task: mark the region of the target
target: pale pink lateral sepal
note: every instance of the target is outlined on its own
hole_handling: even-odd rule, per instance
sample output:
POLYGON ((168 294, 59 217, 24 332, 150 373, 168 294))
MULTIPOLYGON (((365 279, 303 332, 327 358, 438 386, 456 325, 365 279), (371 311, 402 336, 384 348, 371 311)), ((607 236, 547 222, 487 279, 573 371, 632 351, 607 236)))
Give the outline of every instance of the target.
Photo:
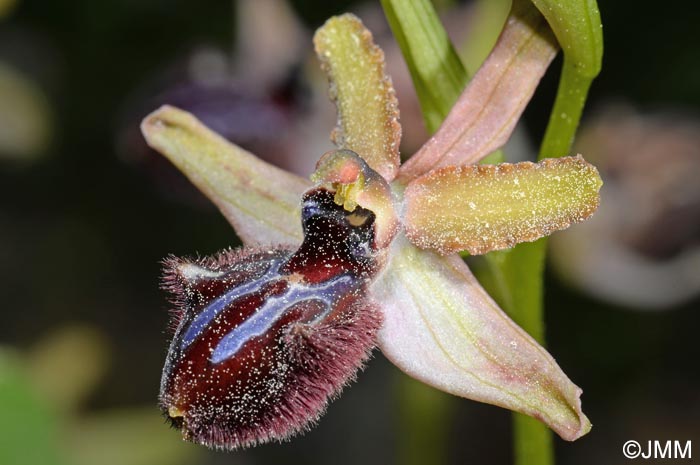
POLYGON ((220 210, 246 245, 298 245, 302 240, 299 198, 312 185, 309 181, 269 164, 223 138, 206 127, 190 113, 170 106, 163 106, 145 118, 141 127, 148 144, 165 156, 197 186, 220 210))
POLYGON ((569 380, 549 353, 513 322, 497 305, 477 282, 459 255, 441 257, 431 252, 418 249, 401 236, 395 240, 388 267, 372 288, 373 297, 383 305, 385 322, 379 334, 379 344, 384 354, 407 374, 439 389, 456 395, 518 411, 541 420, 566 440, 575 440, 589 431, 590 423, 581 410, 580 396, 582 391, 569 380))

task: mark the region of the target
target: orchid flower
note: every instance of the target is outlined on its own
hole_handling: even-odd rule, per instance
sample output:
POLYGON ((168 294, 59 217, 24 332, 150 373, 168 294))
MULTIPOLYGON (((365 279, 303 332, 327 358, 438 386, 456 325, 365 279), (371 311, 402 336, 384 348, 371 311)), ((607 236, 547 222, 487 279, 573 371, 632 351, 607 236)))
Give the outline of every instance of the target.
POLYGON ((330 82, 330 94, 337 107, 338 123, 331 137, 339 149, 323 154, 310 181, 272 166, 215 134, 186 112, 165 105, 147 117, 141 126, 148 143, 171 160, 223 213, 246 246, 240 251, 225 251, 212 258, 190 260, 173 258, 166 260, 165 285, 175 300, 174 335, 163 373, 160 397, 161 408, 186 439, 217 448, 234 449, 286 438, 311 426, 376 347, 406 374, 451 394, 508 408, 540 419, 568 441, 586 434, 591 426, 580 407, 581 390, 568 379, 551 355, 509 318, 478 283, 458 253, 482 254, 536 239, 588 218, 598 206, 601 181, 596 170, 579 156, 491 166, 475 164, 505 143, 558 47, 544 19, 516 3, 497 44, 436 134, 402 166, 399 154, 401 130, 392 83, 384 70, 384 56, 358 18, 348 14, 330 19, 314 36, 315 49, 330 82))

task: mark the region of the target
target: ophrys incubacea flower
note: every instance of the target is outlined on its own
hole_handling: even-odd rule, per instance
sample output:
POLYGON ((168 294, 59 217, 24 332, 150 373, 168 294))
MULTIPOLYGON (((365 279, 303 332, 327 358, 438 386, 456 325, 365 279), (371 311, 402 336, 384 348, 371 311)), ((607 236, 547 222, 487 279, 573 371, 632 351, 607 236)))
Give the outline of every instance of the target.
POLYGON ((175 295, 175 333, 162 378, 160 399, 162 408, 187 439, 215 447, 234 449, 274 439, 281 440, 308 427, 356 372, 376 344, 404 372, 446 392, 516 410, 541 419, 565 439, 573 441, 591 428, 579 405, 581 390, 568 379, 551 356, 503 313, 474 278, 457 251, 481 254, 538 238, 585 219, 596 209, 601 182, 596 170, 579 156, 533 163, 474 165, 483 157, 500 147, 506 140, 557 49, 545 21, 530 7, 517 1, 499 41, 438 132, 406 164, 400 166, 398 108, 391 82, 384 72, 383 55, 361 22, 351 14, 332 18, 315 34, 316 50, 331 83, 331 96, 338 108, 338 125, 331 136, 339 149, 321 156, 311 183, 264 162, 208 130, 189 114, 166 106, 147 117, 142 126, 149 144, 167 156, 219 207, 248 248, 200 260, 168 259, 165 285, 175 295))

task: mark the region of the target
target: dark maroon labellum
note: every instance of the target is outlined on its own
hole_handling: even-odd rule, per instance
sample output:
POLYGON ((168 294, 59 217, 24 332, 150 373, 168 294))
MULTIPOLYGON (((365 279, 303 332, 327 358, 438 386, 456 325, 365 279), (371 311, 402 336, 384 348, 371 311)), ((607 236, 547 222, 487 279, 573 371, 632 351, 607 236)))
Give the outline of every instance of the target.
POLYGON ((174 333, 161 380, 160 405, 174 426, 181 429, 185 438, 211 447, 234 449, 272 440, 281 440, 305 428, 321 414, 329 399, 339 392, 368 357, 381 322, 381 314, 367 298, 367 287, 378 268, 374 246, 374 213, 359 207, 351 214, 333 202, 333 193, 318 188, 304 195, 302 207, 304 241, 296 252, 280 249, 266 251, 247 249, 223 252, 215 257, 190 261, 175 258, 167 260, 164 282, 176 305, 174 333))

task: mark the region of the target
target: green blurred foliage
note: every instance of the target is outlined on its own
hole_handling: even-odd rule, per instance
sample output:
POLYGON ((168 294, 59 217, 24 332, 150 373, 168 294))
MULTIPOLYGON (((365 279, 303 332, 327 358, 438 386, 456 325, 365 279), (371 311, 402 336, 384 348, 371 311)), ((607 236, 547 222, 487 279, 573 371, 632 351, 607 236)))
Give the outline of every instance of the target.
POLYGON ((20 356, 4 348, 0 353, 0 418, 0 463, 7 465, 66 465, 60 446, 57 419, 51 410, 36 392, 23 368, 20 356))

